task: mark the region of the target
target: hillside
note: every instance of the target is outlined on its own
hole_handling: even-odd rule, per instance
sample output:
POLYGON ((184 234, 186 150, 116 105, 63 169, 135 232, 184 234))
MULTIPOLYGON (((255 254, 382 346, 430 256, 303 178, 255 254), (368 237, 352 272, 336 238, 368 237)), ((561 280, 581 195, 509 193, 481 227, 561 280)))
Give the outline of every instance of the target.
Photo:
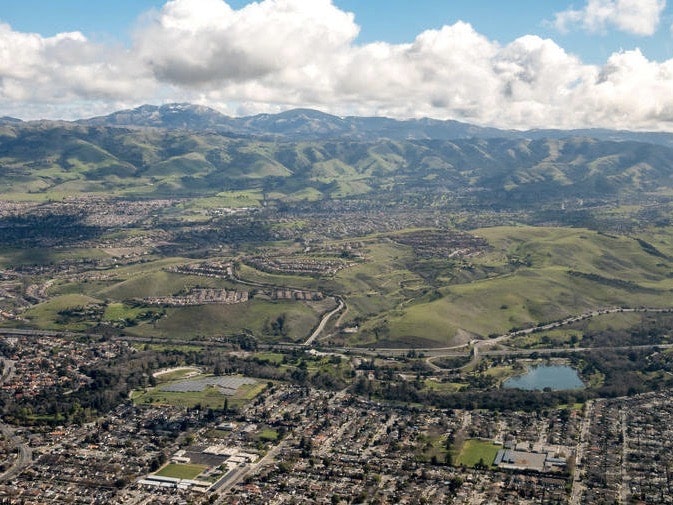
POLYGON ((123 196, 210 196, 233 190, 260 190, 271 200, 288 201, 342 198, 360 195, 418 194, 431 200, 465 198, 475 204, 510 208, 524 205, 543 206, 556 202, 612 201, 621 198, 662 198, 668 195, 673 185, 673 147, 629 141, 603 141, 585 137, 527 140, 501 138, 441 140, 330 140, 293 142, 171 129, 107 127, 41 122, 0 126, 1 192, 6 194, 67 195, 103 192, 123 196))
POLYGON ((330 327, 330 339, 343 345, 390 346, 446 346, 607 306, 667 306, 671 288, 671 203, 673 195, 673 148, 647 135, 618 132, 528 132, 498 132, 456 123, 429 120, 399 121, 383 118, 341 118, 306 109, 235 119, 203 107, 174 105, 140 108, 82 122, 19 122, 8 119, 0 122, 0 264, 5 268, 0 309, 10 316, 3 324, 77 330, 95 327, 142 336, 185 337, 246 334, 264 341, 305 340, 326 312, 344 303, 347 308, 330 327), (245 299, 243 303, 179 305, 205 288, 228 291, 217 299, 245 299))

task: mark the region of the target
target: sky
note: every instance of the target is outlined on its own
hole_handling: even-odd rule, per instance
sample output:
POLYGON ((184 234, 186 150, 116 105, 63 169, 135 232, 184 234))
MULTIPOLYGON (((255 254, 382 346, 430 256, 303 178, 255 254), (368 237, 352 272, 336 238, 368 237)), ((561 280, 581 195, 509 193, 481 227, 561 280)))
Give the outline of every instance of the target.
POLYGON ((118 0, 114 2, 83 0, 0 0, 0 115, 28 119, 70 119, 90 117, 147 103, 188 102, 207 105, 233 117, 307 107, 338 115, 373 115, 399 118, 426 117, 457 120, 480 125, 519 129, 600 127, 636 130, 673 131, 673 7, 664 0, 301 0, 118 0))

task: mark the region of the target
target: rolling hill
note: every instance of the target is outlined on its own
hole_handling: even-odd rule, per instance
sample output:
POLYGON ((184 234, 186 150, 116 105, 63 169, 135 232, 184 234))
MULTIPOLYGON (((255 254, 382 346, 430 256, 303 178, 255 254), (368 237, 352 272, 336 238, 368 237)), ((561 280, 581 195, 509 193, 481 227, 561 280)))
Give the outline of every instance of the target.
MULTIPOLYGON (((546 204, 562 200, 601 200, 633 197, 644 198, 666 197, 673 187, 673 149, 662 145, 631 141, 608 141, 585 137, 530 139, 494 138, 459 138, 451 140, 394 140, 383 138, 368 141, 351 139, 291 141, 180 129, 97 126, 67 123, 38 122, 9 124, 0 127, 0 167, 3 193, 74 194, 81 192, 110 192, 122 196, 208 196, 231 190, 261 190, 279 200, 295 201, 305 195, 309 198, 343 198, 356 195, 386 195, 404 193, 467 198, 476 204, 503 207, 546 204)), ((322 114, 304 111, 300 128, 327 128, 322 114)), ((278 127, 279 116, 265 118, 267 133, 278 127)), ((298 131, 300 125, 292 123, 291 130, 298 131)), ((259 125, 262 117, 253 120, 259 125)))

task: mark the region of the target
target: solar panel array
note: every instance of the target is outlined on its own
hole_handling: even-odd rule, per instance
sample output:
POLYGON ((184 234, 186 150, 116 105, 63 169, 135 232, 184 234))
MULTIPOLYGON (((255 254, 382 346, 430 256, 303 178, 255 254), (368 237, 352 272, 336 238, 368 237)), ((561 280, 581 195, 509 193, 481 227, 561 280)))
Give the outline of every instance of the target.
POLYGON ((199 392, 203 391, 208 387, 214 386, 219 388, 223 394, 234 394, 241 386, 249 384, 257 384, 256 380, 249 378, 224 376, 226 377, 209 377, 195 380, 191 380, 172 383, 161 387, 160 390, 168 392, 199 392))

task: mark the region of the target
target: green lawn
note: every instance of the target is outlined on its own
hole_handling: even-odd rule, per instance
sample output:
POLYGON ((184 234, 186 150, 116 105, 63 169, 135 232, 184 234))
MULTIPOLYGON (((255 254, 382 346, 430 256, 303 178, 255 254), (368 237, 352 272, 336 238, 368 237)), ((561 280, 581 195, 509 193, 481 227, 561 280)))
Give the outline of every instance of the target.
POLYGON ((458 392, 466 386, 460 383, 454 382, 441 382, 431 379, 427 379, 424 384, 426 388, 430 390, 445 393, 458 392))
POLYGON ((491 466, 497 454, 498 450, 502 449, 502 445, 496 445, 491 442, 474 439, 468 439, 465 442, 458 456, 455 461, 456 466, 464 465, 467 467, 473 467, 482 460, 485 465, 491 466))
POLYGON ((133 391, 132 398, 135 404, 141 405, 145 404, 168 405, 185 408, 193 408, 198 405, 204 408, 223 408, 225 398, 230 398, 220 393, 215 387, 209 387, 199 392, 178 392, 162 391, 157 388, 152 388, 145 391, 133 391))
POLYGON ((278 438, 278 432, 275 430, 267 428, 260 431, 258 435, 257 435, 260 440, 266 441, 270 441, 272 442, 277 440, 278 438))
POLYGON ((180 464, 170 463, 158 471, 155 475, 163 477, 169 477, 183 479, 194 479, 208 468, 208 466, 188 464, 180 464))

